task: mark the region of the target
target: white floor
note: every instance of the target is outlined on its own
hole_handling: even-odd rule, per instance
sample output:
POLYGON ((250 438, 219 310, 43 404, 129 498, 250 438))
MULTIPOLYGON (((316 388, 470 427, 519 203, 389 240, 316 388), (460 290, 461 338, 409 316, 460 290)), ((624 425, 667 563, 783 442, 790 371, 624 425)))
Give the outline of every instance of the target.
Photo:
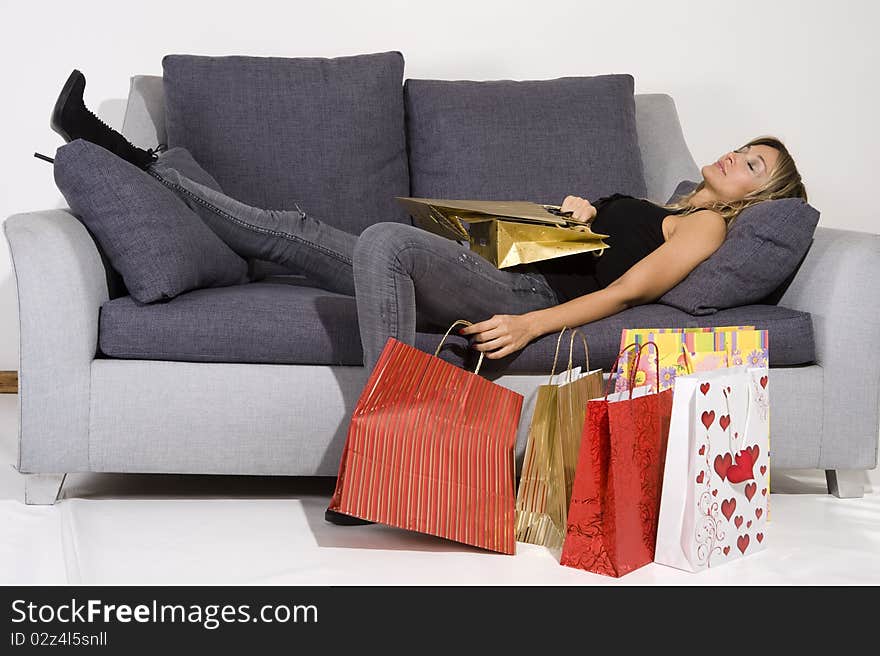
POLYGON ((768 548, 760 554, 696 575, 652 564, 617 580, 560 566, 558 556, 541 547, 518 543, 516 556, 495 555, 439 539, 380 526, 340 527, 324 523, 323 516, 332 488, 332 480, 242 477, 149 475, 68 475, 61 501, 51 508, 23 505, 23 482, 13 467, 16 445, 16 396, 0 396, 0 584, 238 584, 327 585, 438 584, 687 585, 700 584, 843 585, 880 584, 880 483, 876 470, 865 477, 866 493, 863 499, 841 500, 827 495, 822 472, 774 472, 768 548))

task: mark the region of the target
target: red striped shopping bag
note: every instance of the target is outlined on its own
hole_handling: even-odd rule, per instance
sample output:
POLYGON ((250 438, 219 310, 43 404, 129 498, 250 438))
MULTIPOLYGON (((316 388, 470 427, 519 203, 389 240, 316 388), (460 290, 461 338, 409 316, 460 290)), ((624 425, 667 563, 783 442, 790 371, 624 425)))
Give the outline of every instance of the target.
MULTIPOLYGON (((515 498, 514 449, 523 396, 438 358, 422 351, 390 337, 354 409, 330 509, 347 515, 444 538, 502 553, 514 554, 514 504, 515 498)), ((457 325, 470 323, 458 320, 445 335, 457 325)))

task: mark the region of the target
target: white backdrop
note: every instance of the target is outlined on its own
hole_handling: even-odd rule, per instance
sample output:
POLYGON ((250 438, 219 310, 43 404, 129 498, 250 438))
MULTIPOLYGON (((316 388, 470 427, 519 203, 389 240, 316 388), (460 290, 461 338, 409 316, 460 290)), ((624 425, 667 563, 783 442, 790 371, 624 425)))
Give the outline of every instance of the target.
MULTIPOLYGON (((52 155, 62 141, 47 126, 57 92, 73 67, 87 74, 86 102, 110 124, 119 127, 131 74, 161 74, 161 57, 169 52, 213 55, 336 56, 398 49, 405 55, 405 77, 448 79, 536 79, 621 72, 634 74, 637 92, 668 92, 676 99, 686 138, 700 165, 758 134, 776 134, 789 146, 804 177, 813 204, 822 211, 821 226, 878 232, 873 196, 880 140, 873 116, 878 106, 877 73, 880 63, 873 33, 880 20, 880 4, 869 0, 725 0, 696 0, 576 2, 572 0, 512 0, 485 2, 470 0, 335 2, 269 2, 265 0, 196 2, 159 0, 131 3, 81 0, 76 3, 26 3, 19 0, 2 0, 0 119, 3 155, 0 159, 0 220, 14 213, 65 205, 54 185, 51 166, 32 157, 35 150, 52 155)), ((17 369, 18 347, 16 300, 5 239, 0 250, 0 369, 17 369)))

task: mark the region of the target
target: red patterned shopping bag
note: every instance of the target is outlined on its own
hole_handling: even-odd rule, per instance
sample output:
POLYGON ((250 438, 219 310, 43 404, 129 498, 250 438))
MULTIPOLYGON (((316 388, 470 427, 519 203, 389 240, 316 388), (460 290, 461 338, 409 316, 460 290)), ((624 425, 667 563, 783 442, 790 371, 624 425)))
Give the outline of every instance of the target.
MULTIPOLYGON (((502 553, 514 554, 514 449, 523 396, 438 358, 440 345, 433 356, 390 337, 353 412, 336 486, 329 508, 347 515, 444 538, 502 553)), ((445 336, 457 325, 471 323, 457 320, 445 336)))
MULTIPOLYGON (((670 389, 657 393, 630 385, 628 391, 589 401, 569 511, 567 528, 560 564, 610 576, 619 577, 653 561, 657 530, 657 524, 673 393, 670 389)), ((638 356, 647 345, 657 346, 650 342, 638 347, 638 356)), ((621 355, 637 345, 633 344, 621 351, 621 355)), ((612 371, 618 370, 616 361, 612 371)))

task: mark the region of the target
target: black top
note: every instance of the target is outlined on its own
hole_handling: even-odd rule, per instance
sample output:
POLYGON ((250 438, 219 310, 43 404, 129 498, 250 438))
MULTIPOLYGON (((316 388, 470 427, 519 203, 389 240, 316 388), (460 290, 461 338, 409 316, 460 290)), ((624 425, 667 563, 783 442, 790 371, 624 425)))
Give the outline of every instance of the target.
POLYGON ((644 200, 621 194, 616 194, 596 200, 593 204, 598 211, 592 223, 592 231, 610 236, 605 240, 609 247, 600 257, 588 252, 533 263, 556 294, 559 303, 605 288, 635 264, 665 242, 661 223, 666 216, 677 213, 644 200))

